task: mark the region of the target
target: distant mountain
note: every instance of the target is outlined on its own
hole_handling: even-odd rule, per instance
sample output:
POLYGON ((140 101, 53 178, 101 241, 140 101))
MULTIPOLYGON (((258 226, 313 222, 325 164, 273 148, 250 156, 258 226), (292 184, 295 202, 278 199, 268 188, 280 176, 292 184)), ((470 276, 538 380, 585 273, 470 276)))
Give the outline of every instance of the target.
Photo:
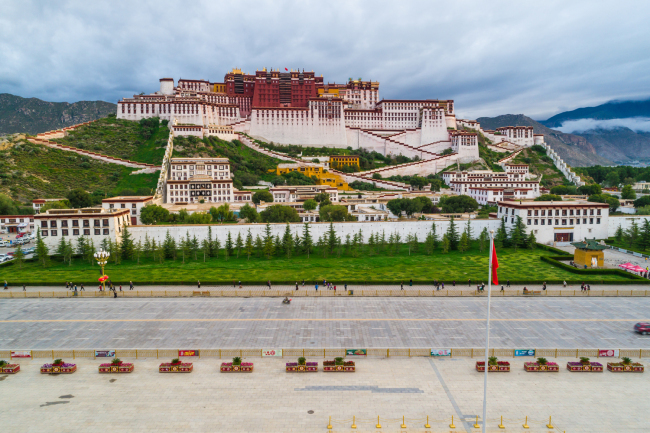
POLYGON ((586 107, 560 113, 544 121, 539 122, 549 127, 560 127, 564 122, 573 120, 586 119, 595 119, 599 120, 616 119, 636 117, 650 117, 650 99, 638 101, 613 101, 594 107, 586 107))
POLYGON ((514 115, 508 114, 491 118, 483 117, 476 119, 480 124, 482 128, 493 130, 499 127, 508 126, 532 126, 534 133, 545 135, 545 142, 555 150, 565 162, 572 166, 612 165, 611 161, 600 156, 592 145, 583 137, 576 135, 563 133, 559 131, 551 129, 536 121, 522 114, 514 115))
POLYGON ((0 135, 26 132, 30 134, 35 134, 100 118, 116 112, 116 104, 100 101, 82 101, 73 103, 61 102, 49 102, 34 98, 25 98, 5 93, 0 95, 0 135))

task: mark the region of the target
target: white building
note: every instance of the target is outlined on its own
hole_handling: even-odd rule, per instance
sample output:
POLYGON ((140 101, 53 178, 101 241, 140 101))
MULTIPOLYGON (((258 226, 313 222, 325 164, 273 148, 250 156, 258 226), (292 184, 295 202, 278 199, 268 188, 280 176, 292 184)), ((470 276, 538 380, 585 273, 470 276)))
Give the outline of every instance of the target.
POLYGON ((504 165, 504 169, 507 174, 518 174, 523 175, 525 179, 528 179, 530 175, 529 166, 530 165, 524 164, 513 164, 507 163, 504 165))
POLYGON ((308 199, 313 199, 317 194, 324 193, 328 194, 332 203, 338 202, 338 189, 327 185, 302 185, 298 186, 281 186, 270 188, 269 191, 273 196, 274 203, 303 202, 308 199))
POLYGON ((582 241, 588 238, 604 239, 608 238, 609 218, 609 205, 601 203, 573 201, 569 202, 501 201, 498 205, 498 211, 497 216, 505 221, 507 228, 511 229, 515 223, 518 216, 522 219, 528 233, 532 230, 538 242, 545 244, 554 242, 563 243, 582 241))
POLYGON ((65 198, 52 198, 50 199, 36 199, 32 200, 34 211, 35 209, 35 214, 39 214, 40 210, 46 203, 51 202, 58 202, 68 200, 65 198))
POLYGON ((109 239, 116 242, 121 240, 124 227, 129 226, 131 221, 131 214, 130 209, 83 208, 85 209, 51 209, 34 217, 36 226, 40 229, 41 235, 51 254, 54 254, 61 238, 72 242, 75 247, 77 239, 82 236, 93 241, 97 250, 103 239, 109 239))
POLYGON ((143 207, 153 203, 154 196, 121 196, 104 199, 102 201, 102 207, 109 210, 114 209, 128 209, 130 212, 130 225, 138 225, 142 224, 140 219, 141 211, 143 207))
POLYGON ((20 233, 33 232, 35 228, 34 217, 33 215, 12 215, 10 216, 0 216, 0 232, 5 233, 20 233))

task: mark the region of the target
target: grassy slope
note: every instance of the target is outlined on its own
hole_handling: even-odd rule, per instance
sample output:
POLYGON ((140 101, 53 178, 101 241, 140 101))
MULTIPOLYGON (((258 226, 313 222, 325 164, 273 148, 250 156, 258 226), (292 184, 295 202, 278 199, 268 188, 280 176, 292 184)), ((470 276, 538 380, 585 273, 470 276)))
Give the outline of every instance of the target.
POLYGON ((170 130, 161 124, 150 138, 146 140, 142 135, 142 126, 137 122, 107 117, 73 131, 68 136, 53 141, 66 145, 138 162, 161 165, 170 130))
MULTIPOLYGON (((404 246, 399 255, 391 256, 384 254, 370 256, 365 252, 358 258, 344 256, 324 258, 314 253, 309 259, 302 255, 290 259, 282 258, 265 259, 252 257, 249 262, 244 255, 238 259, 233 255, 227 262, 221 255, 204 263, 200 254, 198 261, 191 260, 184 264, 179 260, 167 260, 162 264, 157 264, 148 259, 141 260, 139 265, 134 262, 124 262, 117 265, 110 263, 105 270, 114 283, 122 284, 126 282, 171 284, 184 282, 193 284, 198 278, 205 284, 218 282, 229 283, 236 279, 249 283, 263 283, 267 281, 292 283, 304 279, 310 282, 326 279, 336 284, 373 283, 389 282, 395 284, 412 279, 417 282, 430 284, 435 279, 449 284, 454 278, 459 285, 466 284, 468 277, 474 282, 486 280, 488 260, 486 251, 482 253, 475 248, 464 254, 456 251, 445 255, 439 250, 430 256, 420 253, 409 254, 404 246)), ((527 283, 556 282, 604 282, 630 281, 617 275, 606 275, 590 276, 575 274, 541 261, 540 255, 552 256, 558 254, 542 250, 515 250, 503 248, 499 252, 499 278, 504 281, 508 279, 527 283)), ((14 264, 2 268, 2 279, 6 278, 11 284, 60 284, 65 280, 77 283, 94 284, 99 276, 99 268, 76 259, 71 266, 55 262, 45 269, 36 263, 26 263, 21 270, 14 264)))
POLYGON ((37 198, 44 198, 63 197, 72 189, 81 188, 90 192, 99 191, 109 194, 114 191, 124 188, 129 188, 142 186, 152 188, 156 185, 158 174, 139 175, 129 176, 134 169, 114 164, 108 164, 69 152, 32 144, 26 141, 20 141, 10 148, 0 152, 0 176, 8 176, 1 179, 0 191, 16 199, 27 201, 37 198))
POLYGON ((565 177, 555 166, 550 158, 545 154, 541 154, 529 148, 526 148, 510 162, 517 164, 529 164, 531 173, 538 175, 542 174, 542 185, 551 188, 552 186, 569 184, 568 180, 565 177))

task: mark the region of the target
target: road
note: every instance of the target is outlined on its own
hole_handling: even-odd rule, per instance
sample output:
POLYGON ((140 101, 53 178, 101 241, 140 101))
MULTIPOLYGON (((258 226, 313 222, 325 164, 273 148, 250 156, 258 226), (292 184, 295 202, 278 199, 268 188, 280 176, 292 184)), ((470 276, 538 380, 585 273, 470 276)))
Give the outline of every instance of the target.
MULTIPOLYGON (((283 305, 279 298, 210 298, 110 299, 9 299, 0 303, 0 349, 113 348, 314 348, 333 347, 416 348, 483 347, 486 299, 464 298, 439 299, 417 298, 295 298, 291 305, 283 305)), ((535 299, 499 298, 492 300, 492 326, 491 339, 493 347, 514 348, 650 348, 650 338, 632 332, 633 323, 649 319, 650 298, 539 298, 535 299)))

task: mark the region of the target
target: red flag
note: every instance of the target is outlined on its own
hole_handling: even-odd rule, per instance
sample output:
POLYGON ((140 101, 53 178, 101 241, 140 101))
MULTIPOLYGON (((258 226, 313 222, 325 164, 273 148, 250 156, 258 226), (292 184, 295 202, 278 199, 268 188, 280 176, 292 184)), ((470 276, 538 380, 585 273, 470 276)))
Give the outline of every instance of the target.
POLYGON ((494 284, 498 285, 498 279, 497 270, 499 266, 498 261, 496 250, 496 249, 493 244, 492 253, 492 279, 494 284))
POLYGON ((285 66, 285 71, 289 71, 288 70, 285 66))

